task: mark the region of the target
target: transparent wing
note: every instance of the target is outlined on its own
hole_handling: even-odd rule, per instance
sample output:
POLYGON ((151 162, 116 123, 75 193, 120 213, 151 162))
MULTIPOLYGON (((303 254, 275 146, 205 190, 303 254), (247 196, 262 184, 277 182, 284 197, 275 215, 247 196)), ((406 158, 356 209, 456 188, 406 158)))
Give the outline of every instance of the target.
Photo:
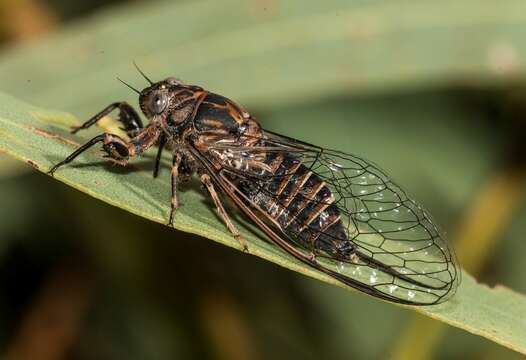
POLYGON ((460 280, 460 273, 453 251, 448 245, 443 233, 425 210, 373 163, 359 157, 341 152, 321 148, 266 131, 264 136, 254 146, 246 147, 219 143, 212 149, 223 161, 219 176, 229 187, 242 189, 236 193, 245 204, 250 204, 253 210, 268 217, 269 222, 279 233, 282 239, 299 251, 295 256, 347 284, 372 295, 396 302, 425 305, 440 303, 453 294, 460 280), (329 204, 325 197, 322 201, 314 191, 301 190, 294 195, 298 203, 307 204, 314 213, 318 205, 336 205, 345 235, 339 236, 324 231, 316 222, 305 221, 306 217, 289 215, 288 226, 285 230, 283 224, 276 222, 278 212, 290 203, 283 191, 279 194, 271 184, 282 184, 297 178, 297 167, 291 166, 289 171, 271 171, 264 166, 266 159, 274 158, 279 154, 285 154, 289 158, 295 159, 323 181, 332 194, 329 204), (354 249, 348 257, 337 256, 316 242, 306 241, 304 235, 307 231, 313 239, 323 239, 337 243, 341 248, 343 240, 354 249), (254 195, 247 196, 246 187, 251 187, 251 194, 266 198, 271 208, 263 209, 258 205, 254 195))

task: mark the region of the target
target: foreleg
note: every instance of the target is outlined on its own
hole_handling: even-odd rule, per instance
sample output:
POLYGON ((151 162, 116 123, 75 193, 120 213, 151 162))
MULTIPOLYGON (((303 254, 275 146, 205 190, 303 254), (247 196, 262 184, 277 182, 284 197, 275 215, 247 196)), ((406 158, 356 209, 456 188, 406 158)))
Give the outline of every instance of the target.
POLYGON ((130 137, 134 137, 137 133, 143 126, 142 122, 139 116, 135 110, 128 103, 124 102, 116 102, 111 104, 78 127, 75 127, 71 132, 74 134, 80 130, 86 129, 95 124, 102 118, 110 113, 114 110, 118 108, 119 109, 118 120, 123 126, 121 129, 125 131, 130 137))
POLYGON ((122 165, 126 165, 130 156, 135 155, 129 150, 135 148, 119 136, 107 133, 104 133, 93 138, 77 149, 63 160, 52 167, 48 172, 51 176, 60 167, 69 163, 81 154, 96 144, 101 142, 103 149, 107 154, 105 157, 118 164, 122 165))

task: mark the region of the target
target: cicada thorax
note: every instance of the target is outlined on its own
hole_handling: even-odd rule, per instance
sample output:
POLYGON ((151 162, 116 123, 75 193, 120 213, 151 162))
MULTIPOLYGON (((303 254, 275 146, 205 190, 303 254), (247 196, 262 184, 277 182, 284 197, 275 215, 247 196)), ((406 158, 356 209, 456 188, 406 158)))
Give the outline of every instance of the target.
POLYGON ((227 145, 237 147, 245 147, 255 145, 261 132, 261 128, 255 119, 241 107, 225 97, 212 93, 208 93, 204 100, 200 103, 192 122, 192 132, 189 140, 200 152, 207 154, 217 170, 222 169, 226 163, 234 159, 234 156, 229 151, 221 150, 221 146, 227 145))
POLYGON ((219 135, 224 138, 231 135, 232 139, 236 139, 240 133, 244 133, 249 126, 256 126, 259 130, 259 125, 251 117, 249 113, 230 100, 222 96, 212 93, 208 93, 204 100, 200 103, 199 108, 194 118, 194 128, 198 134, 211 135, 219 135))
POLYGON ((288 153, 287 149, 261 152, 256 150, 273 148, 272 144, 266 143, 265 136, 259 124, 245 111, 230 100, 215 94, 209 94, 201 104, 194 120, 194 125, 197 134, 193 142, 211 161, 217 170, 221 172, 233 182, 243 194, 248 203, 266 214, 268 219, 278 228, 303 247, 314 253, 322 251, 338 258, 347 259, 353 250, 352 244, 347 237, 339 209, 334 203, 336 199, 331 190, 320 177, 314 173, 293 153, 288 153))

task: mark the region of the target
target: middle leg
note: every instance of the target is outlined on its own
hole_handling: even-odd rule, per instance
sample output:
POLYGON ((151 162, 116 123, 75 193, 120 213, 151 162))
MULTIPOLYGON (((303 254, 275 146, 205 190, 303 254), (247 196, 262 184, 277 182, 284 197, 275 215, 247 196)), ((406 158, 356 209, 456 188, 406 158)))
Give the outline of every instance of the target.
POLYGON ((63 160, 50 169, 49 174, 53 175, 58 168, 69 163, 82 153, 98 143, 102 143, 102 149, 106 154, 104 157, 115 163, 123 166, 127 165, 129 159, 143 153, 155 143, 157 142, 159 135, 159 129, 149 125, 145 128, 141 129, 140 133, 129 141, 123 139, 116 135, 108 133, 104 133, 93 138, 76 150, 63 160))
POLYGON ((107 133, 103 133, 93 138, 77 149, 63 160, 53 166, 48 172, 52 177, 57 169, 71 162, 81 154, 97 143, 102 143, 103 151, 106 152, 105 158, 108 158, 115 163, 122 165, 126 165, 130 156, 130 144, 121 138, 119 136, 107 133))
POLYGON ((173 226, 173 220, 175 212, 179 206, 177 195, 177 185, 179 173, 179 167, 182 158, 181 154, 178 152, 173 155, 171 174, 171 206, 169 219, 168 224, 169 226, 173 226))
POLYGON ((167 142, 167 138, 164 134, 160 137, 158 145, 158 149, 154 165, 153 176, 155 178, 157 178, 159 172, 161 159, 162 153, 167 142))

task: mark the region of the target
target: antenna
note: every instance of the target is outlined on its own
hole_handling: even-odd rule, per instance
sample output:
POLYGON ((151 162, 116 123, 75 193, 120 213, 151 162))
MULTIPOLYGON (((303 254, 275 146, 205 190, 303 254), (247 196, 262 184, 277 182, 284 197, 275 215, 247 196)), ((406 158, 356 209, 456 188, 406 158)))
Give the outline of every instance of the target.
POLYGON ((153 83, 144 73, 139 67, 136 63, 135 60, 133 63, 135 67, 138 71, 150 84, 151 85, 153 85, 153 83))
POLYGON ((129 84, 124 81, 118 77, 117 76, 117 80, 118 80, 132 90, 138 94, 142 93, 141 92, 133 87, 129 84))

